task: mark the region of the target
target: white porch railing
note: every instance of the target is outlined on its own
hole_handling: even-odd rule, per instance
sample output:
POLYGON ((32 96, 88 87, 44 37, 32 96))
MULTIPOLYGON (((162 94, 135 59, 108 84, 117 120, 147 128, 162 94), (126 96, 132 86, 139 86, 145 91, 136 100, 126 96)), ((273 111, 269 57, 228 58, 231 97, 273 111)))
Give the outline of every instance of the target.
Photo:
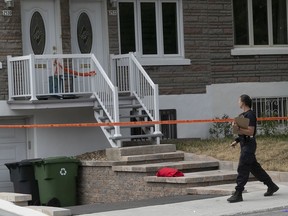
MULTIPOLYGON (((58 54, 56 55, 30 55, 18 57, 14 57, 8 56, 7 60, 8 66, 8 74, 9 100, 22 99, 38 100, 39 98, 52 96, 79 95, 87 94, 89 96, 94 95, 111 122, 119 122, 119 107, 117 87, 114 86, 108 77, 101 65, 93 54, 58 54)), ((120 136, 120 131, 119 126, 115 126, 115 132, 114 136, 120 136)))
MULTIPOLYGON (((122 55, 111 55, 111 61, 112 81, 118 88, 119 92, 129 93, 135 96, 152 121, 159 121, 159 112, 158 85, 154 83, 141 65, 136 58, 133 53, 122 55)), ((155 129, 154 133, 161 134, 159 125, 155 125, 155 129)))
POLYGON ((19 57, 14 57, 8 56, 9 97, 9 101, 21 97, 30 97, 31 100, 36 100, 44 96, 67 95, 75 94, 79 95, 84 94, 92 94, 91 84, 97 72, 92 69, 91 60, 91 54, 84 55, 30 55, 19 57))

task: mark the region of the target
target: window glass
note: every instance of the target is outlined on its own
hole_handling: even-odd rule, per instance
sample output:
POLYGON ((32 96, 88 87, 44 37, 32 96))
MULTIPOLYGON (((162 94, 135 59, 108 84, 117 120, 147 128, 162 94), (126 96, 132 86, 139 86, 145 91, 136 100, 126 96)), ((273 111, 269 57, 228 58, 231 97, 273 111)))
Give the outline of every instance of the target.
POLYGON ((143 3, 142 1, 141 6, 141 16, 142 44, 143 54, 157 54, 157 40, 156 21, 156 8, 155 3, 143 3))
POLYGON ((134 7, 134 3, 132 2, 127 3, 121 2, 119 4, 120 34, 121 54, 123 54, 136 51, 135 40, 135 24, 134 7))
POLYGON ((253 16, 254 36, 254 44, 257 45, 268 45, 268 29, 267 10, 267 0, 253 0, 253 16))
POLYGON ((273 28, 273 43, 276 44, 287 44, 287 13, 286 0, 273 0, 272 3, 272 8, 273 28))
POLYGON ((39 55, 44 53, 45 46, 46 42, 46 34, 45 25, 41 14, 37 11, 35 12, 34 12, 31 19, 30 28, 30 40, 32 49, 34 53, 35 54, 39 54, 39 55))
POLYGON ((164 49, 164 54, 178 54, 178 43, 177 24, 177 7, 176 3, 162 3, 162 11, 163 29, 164 49))
POLYGON ((247 1, 245 0, 234 0, 233 3, 234 23, 234 35, 235 45, 248 45, 249 43, 249 39, 248 20, 248 8, 247 1))
POLYGON ((92 28, 89 16, 84 12, 80 14, 77 25, 77 33, 78 45, 81 53, 90 53, 92 48, 93 40, 93 35, 92 28))

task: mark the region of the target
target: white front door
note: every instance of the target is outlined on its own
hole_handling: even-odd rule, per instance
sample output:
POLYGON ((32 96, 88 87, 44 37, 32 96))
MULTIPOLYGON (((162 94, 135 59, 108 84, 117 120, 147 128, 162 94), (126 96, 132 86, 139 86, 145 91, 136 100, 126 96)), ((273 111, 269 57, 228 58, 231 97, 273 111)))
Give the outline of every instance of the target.
POLYGON ((23 52, 24 55, 31 54, 45 54, 62 53, 61 43, 59 30, 60 28, 60 20, 59 15, 55 12, 59 5, 59 1, 53 0, 25 0, 21 2, 22 30, 23 52))
POLYGON ((70 0, 70 9, 71 31, 71 35, 72 53, 93 53, 96 57, 104 69, 107 70, 108 66, 108 29, 106 0, 70 0))
MULTIPOLYGON (((8 168, 5 165, 5 163, 13 163, 27 158, 27 154, 26 135, 26 130, 24 129, 5 128, 0 130, 0 191, 3 192, 9 192, 13 191, 13 186, 11 182, 10 181, 10 176, 8 168)), ((17 124, 25 124, 25 120, 0 120, 0 125, 1 125, 10 124, 8 125, 17 124)))

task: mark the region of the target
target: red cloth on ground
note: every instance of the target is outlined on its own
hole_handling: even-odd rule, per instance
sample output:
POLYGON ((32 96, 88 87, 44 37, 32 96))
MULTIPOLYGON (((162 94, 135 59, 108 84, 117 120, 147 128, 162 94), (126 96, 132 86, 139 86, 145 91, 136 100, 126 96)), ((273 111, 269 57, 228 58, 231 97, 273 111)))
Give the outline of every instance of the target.
POLYGON ((180 177, 185 175, 180 171, 176 169, 167 167, 159 169, 157 173, 156 174, 157 177, 180 177))

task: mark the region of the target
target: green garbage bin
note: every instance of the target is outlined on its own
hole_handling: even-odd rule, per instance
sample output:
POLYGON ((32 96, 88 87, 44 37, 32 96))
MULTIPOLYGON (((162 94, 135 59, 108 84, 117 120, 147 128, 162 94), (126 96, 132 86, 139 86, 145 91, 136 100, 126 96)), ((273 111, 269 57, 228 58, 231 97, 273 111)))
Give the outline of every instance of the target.
POLYGON ((35 178, 38 182, 40 201, 41 205, 53 206, 57 207, 72 206, 77 204, 76 196, 76 179, 78 171, 79 160, 69 157, 50 157, 34 163, 35 178))

